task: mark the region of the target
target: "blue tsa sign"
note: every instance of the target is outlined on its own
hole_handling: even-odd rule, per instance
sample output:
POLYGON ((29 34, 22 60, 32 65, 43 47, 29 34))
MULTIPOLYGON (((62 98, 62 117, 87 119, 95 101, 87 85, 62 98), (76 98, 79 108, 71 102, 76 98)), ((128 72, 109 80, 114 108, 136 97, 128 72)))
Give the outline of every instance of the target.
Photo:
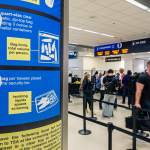
POLYGON ((30 71, 32 70, 25 71, 21 70, 17 71, 13 70, 1 70, 0 73, 0 97, 4 99, 1 102, 2 108, 1 106, 0 113, 0 126, 9 126, 35 122, 44 120, 49 119, 60 116, 60 72, 58 71, 41 71, 43 70, 35 71, 30 71))
POLYGON ((13 6, 16 6, 23 7, 35 10, 41 12, 43 12, 58 18, 59 20, 61 17, 61 0, 1 0, 0 3, 1 4, 5 4, 13 6))
POLYGON ((42 32, 39 32, 39 63, 51 63, 58 64, 59 62, 59 56, 58 52, 59 48, 59 36, 55 35, 42 32))
POLYGON ((60 65, 60 38, 61 26, 59 22, 44 17, 29 13, 11 10, 4 9, 0 9, 0 39, 2 44, 0 46, 0 65, 21 66, 34 66, 55 67, 59 67, 60 65))
POLYGON ((122 43, 113 43, 115 44, 110 44, 106 45, 96 46, 95 49, 96 52, 101 51, 105 51, 108 50, 106 51, 111 50, 115 50, 123 48, 122 47, 122 43))

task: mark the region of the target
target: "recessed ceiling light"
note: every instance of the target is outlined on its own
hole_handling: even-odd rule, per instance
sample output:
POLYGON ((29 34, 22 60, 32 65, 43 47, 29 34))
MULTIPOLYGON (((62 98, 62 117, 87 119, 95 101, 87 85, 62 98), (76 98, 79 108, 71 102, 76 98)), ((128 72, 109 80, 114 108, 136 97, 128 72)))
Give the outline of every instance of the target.
POLYGON ((86 32, 99 35, 109 37, 114 38, 115 36, 109 34, 98 32, 97 32, 90 30, 80 28, 71 26, 68 26, 70 27, 68 28, 73 30, 86 32))
POLYGON ((150 12, 150 8, 146 6, 141 3, 136 1, 137 0, 125 0, 128 2, 146 11, 150 12))

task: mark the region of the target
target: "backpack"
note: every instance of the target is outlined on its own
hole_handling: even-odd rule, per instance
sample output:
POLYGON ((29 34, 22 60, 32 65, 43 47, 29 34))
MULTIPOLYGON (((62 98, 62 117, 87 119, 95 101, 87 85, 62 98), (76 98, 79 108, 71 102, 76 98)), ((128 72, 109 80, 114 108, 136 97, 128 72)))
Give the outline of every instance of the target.
POLYGON ((106 76, 104 80, 105 80, 104 86, 105 85, 106 90, 108 93, 112 93, 116 91, 117 83, 117 81, 115 77, 113 75, 111 78, 107 76, 107 78, 106 76))

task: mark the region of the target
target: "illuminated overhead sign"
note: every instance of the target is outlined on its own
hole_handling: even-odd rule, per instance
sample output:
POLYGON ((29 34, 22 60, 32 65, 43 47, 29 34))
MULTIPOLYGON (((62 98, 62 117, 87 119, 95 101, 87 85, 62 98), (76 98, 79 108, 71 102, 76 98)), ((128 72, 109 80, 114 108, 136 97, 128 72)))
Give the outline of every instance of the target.
POLYGON ((104 56, 117 55, 124 54, 133 53, 146 52, 150 51, 150 38, 146 38, 148 39, 143 39, 132 41, 125 42, 119 43, 110 44, 106 45, 97 46, 94 48, 94 52, 95 56, 104 56))

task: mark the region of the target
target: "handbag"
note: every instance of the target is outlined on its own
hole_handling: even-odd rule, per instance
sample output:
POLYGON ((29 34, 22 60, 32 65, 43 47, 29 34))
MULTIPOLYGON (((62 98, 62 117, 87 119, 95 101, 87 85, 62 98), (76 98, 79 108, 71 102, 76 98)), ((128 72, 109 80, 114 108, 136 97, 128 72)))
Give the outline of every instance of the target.
MULTIPOLYGON (((136 129, 139 130, 146 131, 150 131, 150 114, 147 112, 145 112, 141 110, 136 112, 137 113, 136 116, 136 129)), ((133 116, 130 116, 125 118, 126 128, 133 129, 133 116)))
POLYGON ((145 131, 150 131, 150 116, 149 112, 143 112, 142 110, 143 115, 136 119, 140 122, 141 128, 144 132, 145 131))
MULTIPOLYGON (((126 117, 125 120, 126 128, 131 129, 133 129, 133 116, 128 116, 130 117, 126 117)), ((136 128, 137 130, 141 130, 140 122, 137 120, 136 121, 136 128)))

